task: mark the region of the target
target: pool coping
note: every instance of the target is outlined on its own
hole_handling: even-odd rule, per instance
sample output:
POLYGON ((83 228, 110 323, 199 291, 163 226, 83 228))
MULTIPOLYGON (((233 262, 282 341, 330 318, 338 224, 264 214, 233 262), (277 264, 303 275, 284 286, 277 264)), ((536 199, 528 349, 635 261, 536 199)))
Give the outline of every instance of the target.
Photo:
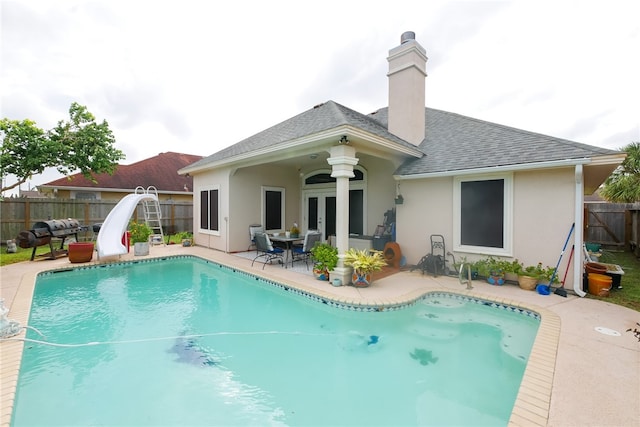
MULTIPOLYGON (((445 288, 428 290, 422 289, 408 292, 396 298, 363 301, 352 298, 341 297, 327 290, 310 287, 290 277, 274 276, 263 270, 259 272, 240 265, 230 265, 223 261, 208 258, 195 254, 155 256, 138 260, 124 260, 86 263, 81 265, 47 268, 37 272, 28 272, 23 275, 10 309, 9 318, 27 326, 37 275, 58 271, 93 268, 115 264, 126 264, 144 262, 156 262, 171 258, 195 258, 220 265, 230 269, 305 293, 316 297, 322 301, 330 301, 343 308, 352 307, 360 307, 369 311, 377 311, 401 307, 415 303, 429 294, 438 293, 455 294, 496 303, 537 313, 540 318, 540 324, 538 329, 510 418, 509 425, 545 426, 548 422, 552 390, 560 332, 560 317, 548 309, 532 304, 475 292, 445 288)), ((1 389, 0 426, 10 426, 24 343, 23 341, 6 341, 0 347, 1 364, 0 371, 1 389)))

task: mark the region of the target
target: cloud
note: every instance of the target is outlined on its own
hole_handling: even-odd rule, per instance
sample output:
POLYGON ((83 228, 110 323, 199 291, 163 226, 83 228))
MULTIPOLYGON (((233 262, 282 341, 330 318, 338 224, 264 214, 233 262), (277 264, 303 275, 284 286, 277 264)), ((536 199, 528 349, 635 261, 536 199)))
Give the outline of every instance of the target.
POLYGON ((563 2, 503 1, 408 1, 396 4, 374 0, 368 2, 328 0, 315 7, 292 0, 234 2, 78 0, 38 1, 5 1, 1 3, 1 56, 0 85, 2 117, 33 119, 45 129, 68 117, 68 106, 74 101, 86 106, 100 120, 107 119, 129 164, 171 149, 206 156, 329 99, 366 114, 387 104, 387 57, 389 49, 398 45, 403 31, 413 31, 429 56, 426 100, 428 106, 520 128, 614 149, 638 139, 640 49, 640 4, 636 0, 563 2))

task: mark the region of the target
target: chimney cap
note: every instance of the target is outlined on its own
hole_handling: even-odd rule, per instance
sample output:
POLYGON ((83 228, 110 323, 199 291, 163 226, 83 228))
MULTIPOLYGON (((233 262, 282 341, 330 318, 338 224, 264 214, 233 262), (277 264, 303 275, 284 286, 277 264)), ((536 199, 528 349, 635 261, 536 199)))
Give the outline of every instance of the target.
POLYGON ((411 31, 405 31, 401 36, 401 44, 403 44, 412 40, 415 40, 415 32, 411 31))

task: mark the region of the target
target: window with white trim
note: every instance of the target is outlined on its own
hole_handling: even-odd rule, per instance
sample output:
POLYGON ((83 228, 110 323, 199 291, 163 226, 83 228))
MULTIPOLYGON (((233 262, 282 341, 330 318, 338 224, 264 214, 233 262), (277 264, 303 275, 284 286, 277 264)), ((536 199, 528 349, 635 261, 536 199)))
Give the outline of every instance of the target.
POLYGON ((459 251, 494 255, 511 256, 512 249, 513 199, 512 191, 513 185, 513 178, 511 174, 500 174, 491 176, 473 177, 458 177, 454 179, 454 250, 459 251))
POLYGON ((262 187, 262 201, 261 206, 263 223, 266 232, 282 232, 285 227, 285 189, 281 187, 266 187, 262 187))
POLYGON ((211 234, 218 234, 220 229, 219 214, 220 199, 219 190, 219 185, 210 189, 200 191, 200 230, 206 232, 214 232, 211 234))

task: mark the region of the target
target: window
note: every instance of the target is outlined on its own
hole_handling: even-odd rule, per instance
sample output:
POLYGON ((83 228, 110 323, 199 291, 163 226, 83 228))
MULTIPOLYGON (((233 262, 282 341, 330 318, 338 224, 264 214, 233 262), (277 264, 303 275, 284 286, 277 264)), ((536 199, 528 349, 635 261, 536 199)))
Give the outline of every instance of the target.
POLYGON ((454 250, 493 255, 511 256, 512 195, 512 175, 493 175, 492 176, 456 178, 454 184, 454 213, 456 220, 454 236, 454 250))
POLYGON ((212 231, 216 234, 218 234, 220 229, 219 218, 219 188, 208 190, 204 190, 200 191, 200 229, 206 231, 212 231))
POLYGON ((284 230, 285 216, 285 189, 278 187, 262 187, 262 216, 266 232, 278 231, 279 232, 284 230))

